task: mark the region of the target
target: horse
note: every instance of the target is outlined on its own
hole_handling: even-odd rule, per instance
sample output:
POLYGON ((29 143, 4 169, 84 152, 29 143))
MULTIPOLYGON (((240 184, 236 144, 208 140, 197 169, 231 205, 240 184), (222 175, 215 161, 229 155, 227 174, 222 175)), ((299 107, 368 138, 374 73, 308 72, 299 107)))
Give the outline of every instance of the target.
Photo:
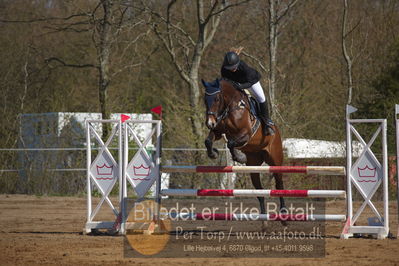
MULTIPOLYGON (((225 136, 227 140, 227 146, 234 161, 251 166, 259 166, 265 163, 271 166, 281 166, 283 163, 283 153, 282 142, 280 132, 276 125, 272 125, 275 134, 271 135, 265 135, 260 124, 260 122, 250 110, 250 105, 249 98, 244 91, 235 88, 232 81, 224 79, 217 79, 213 82, 207 82, 201 80, 205 88, 205 93, 204 100, 206 108, 206 125, 209 129, 209 133, 205 140, 205 144, 207 151, 207 155, 212 159, 216 159, 218 155, 218 150, 213 147, 213 143, 225 136)), ((263 189, 259 173, 250 173, 253 186, 257 189, 263 189)), ((275 180, 276 189, 284 189, 282 173, 272 173, 275 180)), ((264 197, 258 197, 261 214, 265 213, 264 197)), ((280 212, 286 210, 284 198, 280 196, 280 212)))

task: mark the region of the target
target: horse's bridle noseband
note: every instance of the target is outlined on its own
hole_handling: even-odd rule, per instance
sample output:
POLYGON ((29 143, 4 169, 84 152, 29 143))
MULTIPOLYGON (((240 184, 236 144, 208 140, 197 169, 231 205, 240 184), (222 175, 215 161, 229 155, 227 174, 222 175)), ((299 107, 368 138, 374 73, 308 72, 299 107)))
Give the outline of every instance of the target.
POLYGON ((224 109, 223 113, 221 115, 217 116, 218 115, 214 112, 208 112, 208 115, 214 115, 216 119, 216 125, 214 126, 217 126, 220 122, 226 118, 230 110, 230 108, 228 107, 225 109, 224 109))
MULTIPOLYGON (((227 109, 226 107, 221 115, 217 115, 219 114, 217 112, 207 111, 206 115, 211 115, 215 117, 216 121, 216 125, 217 125, 223 120, 226 118, 230 108, 227 105, 227 109)), ((220 93, 221 93, 221 90, 219 90, 212 93, 205 92, 206 96, 215 96, 220 93)), ((222 101, 223 101, 223 97, 222 96, 222 101)), ((223 106, 223 102, 222 103, 223 106)))

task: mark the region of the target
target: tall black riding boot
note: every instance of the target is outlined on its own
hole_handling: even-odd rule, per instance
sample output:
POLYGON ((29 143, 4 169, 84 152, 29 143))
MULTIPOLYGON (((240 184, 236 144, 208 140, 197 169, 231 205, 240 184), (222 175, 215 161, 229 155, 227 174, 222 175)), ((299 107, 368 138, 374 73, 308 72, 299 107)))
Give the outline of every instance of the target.
POLYGON ((263 123, 263 128, 262 128, 265 135, 272 135, 275 133, 272 127, 270 126, 274 125, 270 118, 268 108, 267 102, 262 102, 264 103, 259 103, 260 111, 260 117, 263 123))

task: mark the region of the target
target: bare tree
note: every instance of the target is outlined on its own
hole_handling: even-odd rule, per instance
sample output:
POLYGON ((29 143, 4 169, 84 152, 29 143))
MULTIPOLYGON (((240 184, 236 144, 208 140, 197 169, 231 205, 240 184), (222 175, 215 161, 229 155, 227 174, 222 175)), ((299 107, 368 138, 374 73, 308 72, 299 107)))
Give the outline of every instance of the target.
MULTIPOLYGON (((249 2, 251 0, 239 1, 234 3, 228 4, 226 0, 221 0, 211 1, 210 5, 206 6, 203 0, 195 0, 195 17, 196 23, 194 29, 191 17, 188 23, 182 22, 178 16, 177 4, 177 0, 172 0, 165 6, 165 10, 157 10, 155 6, 151 6, 144 2, 143 3, 151 15, 151 25, 154 32, 162 43, 170 58, 176 70, 184 82, 186 82, 189 88, 189 98, 191 110, 190 116, 193 134, 199 139, 203 134, 201 119, 198 113, 200 98, 200 90, 198 82, 198 74, 201 61, 204 52, 212 41, 220 23, 223 13, 229 8, 249 2)), ((195 145, 199 146, 198 140, 195 145)))
POLYGON ((347 105, 351 104, 352 98, 353 83, 352 74, 352 62, 351 58, 348 53, 346 45, 346 38, 348 37, 347 24, 348 0, 343 0, 343 7, 342 28, 342 50, 343 54, 346 64, 347 68, 348 96, 347 105))
POLYGON ((277 85, 276 77, 277 73, 277 60, 278 42, 278 38, 281 33, 280 30, 289 19, 286 18, 290 10, 295 6, 298 1, 296 0, 289 1, 288 3, 283 5, 280 0, 269 0, 269 14, 268 18, 269 32, 269 103, 271 106, 271 115, 273 115, 276 104, 275 98, 277 85), (287 21, 282 21, 285 17, 287 21))
MULTIPOLYGON (((50 26, 51 32, 60 32, 71 31, 79 33, 83 32, 87 32, 91 33, 91 37, 96 51, 95 62, 78 64, 74 63, 67 63, 67 59, 56 57, 47 58, 47 62, 57 62, 66 67, 83 68, 96 68, 98 75, 98 90, 100 111, 102 115, 103 119, 109 119, 110 115, 110 110, 108 106, 108 89, 114 74, 136 66, 139 64, 129 64, 121 66, 111 72, 111 60, 113 47, 117 42, 119 36, 124 28, 134 27, 142 23, 130 15, 128 11, 131 7, 129 1, 124 2, 117 0, 99 0, 92 10, 85 11, 73 14, 65 18, 57 18, 55 23, 53 22, 50 26)), ((103 134, 104 137, 109 134, 110 127, 108 125, 104 127, 103 134)), ((138 40, 137 35, 125 46, 128 47, 138 40)), ((47 19, 52 22, 55 19, 47 19)))
MULTIPOLYGON (((107 90, 110 82, 109 71, 109 65, 111 44, 112 32, 112 22, 113 18, 112 14, 113 2, 112 0, 101 0, 100 4, 101 4, 103 11, 102 19, 98 23, 95 28, 98 32, 98 41, 95 40, 97 51, 98 57, 99 87, 99 97, 100 107, 103 119, 106 119, 110 117, 110 112, 107 106, 107 90)), ((107 136, 109 130, 106 126, 102 136, 107 136)), ((93 22, 95 23, 95 19, 93 22)))

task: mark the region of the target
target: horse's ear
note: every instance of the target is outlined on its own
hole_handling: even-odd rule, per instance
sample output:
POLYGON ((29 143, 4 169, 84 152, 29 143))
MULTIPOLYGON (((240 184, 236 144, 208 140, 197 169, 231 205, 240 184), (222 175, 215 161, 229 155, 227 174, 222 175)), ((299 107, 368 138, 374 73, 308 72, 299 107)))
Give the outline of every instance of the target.
POLYGON ((209 84, 202 79, 201 80, 202 83, 205 88, 209 87, 209 84))

